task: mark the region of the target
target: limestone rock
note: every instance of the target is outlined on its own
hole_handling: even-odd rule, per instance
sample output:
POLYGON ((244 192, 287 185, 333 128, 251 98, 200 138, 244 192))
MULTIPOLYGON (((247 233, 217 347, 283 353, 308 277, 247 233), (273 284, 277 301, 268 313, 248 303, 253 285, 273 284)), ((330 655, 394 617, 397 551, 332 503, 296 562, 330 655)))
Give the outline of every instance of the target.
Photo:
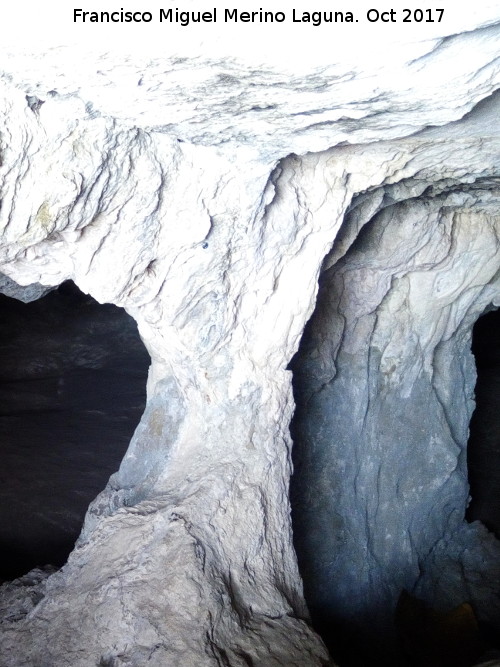
POLYGON ((5 275, 0 275, 0 293, 27 303, 34 301, 42 297, 52 289, 38 283, 31 284, 23 287, 5 275))
MULTIPOLYGON (((267 71, 239 60, 79 58, 78 67, 67 68, 63 55, 78 59, 78 52, 54 49, 40 57, 18 51, 2 59, 0 166, 2 236, 0 270, 21 285, 57 285, 69 278, 98 300, 123 306, 135 319, 151 358, 146 410, 120 468, 89 509, 83 534, 64 568, 40 584, 39 602, 23 618, 2 617, 0 660, 5 667, 119 665, 239 665, 303 667, 330 663, 324 645, 310 626, 292 540, 288 483, 292 471, 290 425, 294 408, 289 365, 315 303, 320 271, 325 260, 316 314, 294 368, 298 379, 297 468, 293 493, 299 499, 296 532, 310 606, 335 598, 346 614, 362 624, 367 607, 379 596, 392 601, 400 586, 432 581, 437 541, 461 531, 467 489, 463 451, 472 403, 473 363, 466 351, 473 319, 487 303, 498 303, 498 96, 498 34, 493 9, 461 34, 443 34, 388 56, 374 67, 315 64, 292 77, 270 63, 267 71), (44 101, 34 112, 25 95, 44 101)), ((496 554, 497 544, 480 538, 496 554)))
MULTIPOLYGON (((417 137, 390 143, 395 155, 381 189, 353 200, 336 244, 325 263, 315 313, 308 326, 294 364, 297 407, 293 430, 296 443, 293 493, 296 521, 296 541, 308 598, 314 614, 333 629, 346 622, 369 636, 390 633, 395 605, 402 589, 414 589, 435 606, 452 607, 470 599, 480 620, 498 626, 497 586, 500 545, 492 535, 463 523, 468 496, 466 453, 469 420, 472 413, 475 370, 470 347, 471 326, 487 307, 500 305, 500 259, 498 199, 493 188, 500 145, 498 135, 484 127, 488 148, 481 165, 474 136, 483 113, 485 123, 500 112, 498 97, 458 124, 439 130, 422 131, 417 137), (451 146, 444 160, 435 161, 435 146, 461 128, 460 159, 451 146), (392 182, 399 158, 408 165, 404 179, 392 182), (469 168, 465 179, 457 175, 465 160, 469 168)), ((380 146, 357 149, 373 161, 373 152, 386 149, 380 146)))

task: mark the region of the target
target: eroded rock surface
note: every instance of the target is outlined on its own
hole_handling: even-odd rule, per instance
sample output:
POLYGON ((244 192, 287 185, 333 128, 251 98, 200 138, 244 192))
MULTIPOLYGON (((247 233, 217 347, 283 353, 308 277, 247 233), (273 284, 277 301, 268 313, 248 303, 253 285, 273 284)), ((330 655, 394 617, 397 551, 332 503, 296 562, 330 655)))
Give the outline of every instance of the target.
MULTIPOLYGON (((460 151, 448 150, 444 160, 433 161, 440 131, 424 131, 414 138, 390 145, 400 155, 412 154, 405 177, 353 200, 341 232, 324 266, 315 314, 307 326, 300 352, 294 362, 297 409, 293 428, 296 445, 293 490, 297 547, 308 598, 315 616, 333 645, 340 629, 352 634, 353 646, 375 645, 385 633, 392 635, 395 605, 403 589, 417 592, 437 608, 453 608, 468 599, 482 622, 498 627, 499 605, 497 584, 500 543, 482 527, 463 523, 468 497, 466 450, 476 374, 470 347, 472 326, 486 308, 500 305, 500 255, 497 186, 500 143, 494 129, 484 131, 488 136, 487 156, 483 159, 474 138, 478 121, 499 115, 498 97, 461 122, 446 129, 445 133, 461 132, 460 151), (466 179, 458 173, 463 164, 469 165, 466 179)), ((363 150, 371 158, 382 146, 363 150)))
MULTIPOLYGON (((33 59, 7 58, 2 94, 0 270, 20 284, 56 285, 69 278, 98 300, 123 306, 134 317, 151 357, 146 410, 120 468, 90 508, 79 543, 62 570, 42 582, 37 601, 27 615, 1 618, 0 657, 6 666, 174 665, 295 666, 329 664, 325 647, 310 626, 292 541, 289 500, 291 465, 290 421, 294 410, 289 364, 313 309, 321 266, 341 227, 341 236, 323 267, 339 281, 354 257, 353 279, 342 282, 353 298, 344 304, 345 319, 316 343, 320 361, 304 361, 304 400, 323 400, 331 388, 341 395, 310 416, 315 425, 336 417, 340 430, 357 434, 354 451, 348 444, 339 457, 329 442, 311 445, 320 459, 298 469, 305 492, 303 515, 324 538, 301 537, 304 545, 319 544, 318 552, 303 567, 312 608, 318 597, 312 577, 325 566, 327 595, 350 601, 346 613, 364 618, 364 603, 380 585, 390 600, 403 581, 415 582, 419 559, 426 557, 421 586, 433 579, 429 551, 444 534, 451 540, 462 523, 467 487, 460 450, 472 404, 469 383, 474 375, 470 355, 451 363, 452 351, 465 351, 476 305, 493 299, 498 261, 495 223, 498 143, 495 133, 498 37, 494 14, 471 26, 468 34, 436 38, 370 72, 324 67, 290 78, 271 68, 264 72, 236 62, 165 59, 149 63, 139 78, 133 59, 119 65, 123 96, 103 94, 100 79, 81 85, 53 50, 40 68, 33 59), (372 485, 394 459, 404 477, 377 500, 372 485), (417 481, 406 471, 403 446, 419 453, 417 481), (468 54, 449 86, 449 66, 466 49, 468 54), (330 503, 315 502, 335 488, 340 519, 330 503), (461 414, 445 377, 458 383, 461 414), (34 112, 25 97, 35 95, 45 103, 34 112), (340 466, 354 463, 338 490, 340 466), (480 255, 481 266, 472 272, 466 258, 480 255), (434 488, 436 509, 424 530, 434 488), (386 563, 404 576, 384 577, 386 563), (409 536, 422 534, 421 548, 415 549, 409 536), (347 370, 335 375, 339 353, 347 370), (406 499, 395 513, 395 494, 406 499), (400 423, 410 415, 418 428, 400 423), (408 410, 417 400, 421 416, 408 410), (367 224, 377 214, 383 225, 367 224), (354 533, 341 533, 346 521, 354 533)), ((102 56, 97 67, 113 82, 116 63, 102 56)), ((334 290, 318 297, 334 304, 338 294, 334 290)))

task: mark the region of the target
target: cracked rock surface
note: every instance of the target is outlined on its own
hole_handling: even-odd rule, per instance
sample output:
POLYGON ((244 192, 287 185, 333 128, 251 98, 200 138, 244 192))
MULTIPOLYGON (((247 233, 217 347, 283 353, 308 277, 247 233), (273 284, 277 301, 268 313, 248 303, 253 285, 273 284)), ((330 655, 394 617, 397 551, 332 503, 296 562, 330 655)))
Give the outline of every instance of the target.
MULTIPOLYGON (((390 604, 405 585, 435 604, 461 594, 484 560, 477 600, 480 616, 499 607, 487 570, 498 557, 498 544, 480 527, 463 523, 467 492, 465 445, 474 383, 473 360, 467 352, 473 321, 488 304, 498 305, 499 230, 498 225, 498 29, 494 13, 465 32, 421 44, 419 58, 401 58, 363 76, 363 71, 324 67, 290 78, 271 66, 264 72, 237 61, 162 61, 117 63, 110 56, 87 60, 70 72, 57 49, 38 61, 18 53, 2 61, 0 109, 1 272, 20 285, 56 286, 69 278, 97 300, 122 306, 132 315, 151 358, 146 409, 120 467, 89 509, 81 536, 65 567, 47 578, 45 573, 1 587, 0 663, 6 667, 120 665, 308 666, 332 664, 323 643, 311 628, 292 540, 289 493, 292 464, 290 422, 295 408, 288 366, 315 305, 320 271, 322 278, 315 315, 294 365, 297 386, 295 536, 310 609, 332 602, 362 627, 376 598, 390 604), (441 577, 446 558, 457 564, 458 576, 441 577), (450 62, 467 52, 450 85, 450 62), (106 95, 97 68, 108 84, 121 94, 106 95), (35 111, 26 96, 45 101, 35 111)), ((379 624, 385 630, 388 612, 385 606, 379 624)))

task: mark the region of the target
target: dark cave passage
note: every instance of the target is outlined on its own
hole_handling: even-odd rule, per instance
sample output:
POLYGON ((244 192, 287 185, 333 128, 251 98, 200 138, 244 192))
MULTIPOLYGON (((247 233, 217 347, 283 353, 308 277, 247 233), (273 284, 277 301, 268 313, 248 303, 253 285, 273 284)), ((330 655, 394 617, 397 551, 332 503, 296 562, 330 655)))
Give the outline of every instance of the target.
POLYGON ((2 554, 0 580, 12 579, 37 566, 64 564, 79 534, 88 505, 105 486, 111 474, 117 470, 145 406, 147 373, 150 360, 137 331, 136 323, 124 310, 113 305, 101 305, 68 281, 39 300, 27 304, 0 294, 0 435, 2 464, 0 468, 0 543, 2 554))
MULTIPOLYGON (((390 235, 390 206, 364 227, 343 257, 321 274, 315 311, 305 328, 298 351, 290 363, 296 409, 290 426, 294 469, 290 489, 294 543, 312 622, 339 667, 379 665, 386 667, 472 667, 484 655, 499 656, 497 611, 489 614, 491 581, 497 581, 498 566, 482 556, 489 550, 496 554, 495 539, 477 524, 472 527, 462 520, 468 491, 465 451, 470 390, 474 376, 470 356, 463 357, 463 345, 471 319, 443 342, 433 359, 435 385, 421 369, 403 391, 404 373, 395 382, 391 375, 401 367, 411 369, 420 347, 412 342, 424 340, 434 325, 419 318, 421 303, 394 299, 394 311, 388 306, 389 298, 375 310, 370 299, 381 283, 384 254, 391 258, 401 220, 410 214, 401 204, 390 235), (390 328, 401 316, 408 340, 408 354, 403 346, 391 349, 392 366, 383 364, 385 352, 397 337, 390 328), (460 434, 460 454, 442 419, 442 405, 436 398, 436 385, 449 400, 446 404, 453 425, 460 434), (449 539, 448 525, 456 531, 456 543, 449 539)), ((500 538, 500 309, 481 316, 474 327, 473 346, 477 366, 476 409, 470 423, 470 439, 467 449, 471 502, 467 515, 469 522, 478 519, 500 538)), ((423 271, 415 275, 415 295, 425 282, 423 271)), ((436 296, 429 290, 430 303, 436 296)))
POLYGON ((478 319, 473 329, 472 351, 475 357, 477 373, 475 392, 476 407, 470 422, 470 432, 468 444, 468 467, 471 501, 467 511, 467 517, 469 521, 479 520, 500 539, 500 310, 494 310, 486 313, 478 319))
MULTIPOLYGON (((363 667, 367 665, 383 665, 387 667, 421 667, 431 665, 438 667, 469 667, 476 664, 482 653, 496 657, 500 656, 499 631, 475 619, 473 608, 466 614, 468 601, 465 593, 461 605, 450 604, 445 611, 437 611, 421 600, 402 591, 405 605, 394 607, 394 635, 392 639, 342 616, 343 608, 330 593, 330 582, 323 574, 332 570, 330 563, 325 559, 318 564, 318 545, 328 541, 328 530, 343 531, 342 520, 335 511, 325 512, 323 491, 329 472, 328 450, 324 446, 315 448, 306 447, 304 421, 308 414, 321 435, 315 437, 322 444, 328 421, 328 411, 332 412, 332 403, 319 400, 314 405, 304 390, 307 385, 310 369, 306 364, 300 369, 295 359, 290 366, 294 371, 294 390, 297 406, 290 428, 293 440, 294 473, 291 483, 291 498, 294 527, 294 542, 304 583, 305 593, 314 627, 324 640, 333 658, 340 667, 363 667), (312 518, 325 527, 322 532, 313 523, 312 518)), ((500 310, 492 310, 481 316, 473 328, 472 350, 476 360, 477 380, 475 390, 476 408, 471 419, 467 453, 471 499, 466 518, 470 521, 479 520, 500 539, 500 310)), ((312 341, 314 320, 309 320, 301 345, 305 356, 312 341)), ((373 609, 374 626, 378 615, 383 613, 382 607, 373 609)), ((332 540, 332 563, 335 545, 332 540)))

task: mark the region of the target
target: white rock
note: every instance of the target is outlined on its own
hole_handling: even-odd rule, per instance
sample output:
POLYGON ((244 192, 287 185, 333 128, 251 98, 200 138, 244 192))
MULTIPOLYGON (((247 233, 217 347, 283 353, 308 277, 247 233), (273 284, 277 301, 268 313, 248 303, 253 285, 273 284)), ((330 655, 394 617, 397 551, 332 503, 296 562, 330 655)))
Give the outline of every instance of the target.
MULTIPOLYGON (((320 363, 311 391, 336 375, 332 357, 342 342, 364 384, 352 384, 353 403, 345 410, 362 417, 366 406, 356 400, 377 394, 367 378, 366 352, 370 339, 380 352, 375 360, 390 391, 401 383, 406 401, 432 365, 432 355, 439 341, 449 341, 443 369, 456 345, 463 349, 477 309, 496 295, 493 277, 499 265, 491 211, 497 203, 492 185, 476 191, 473 183, 498 177, 497 101, 477 103, 492 95, 498 84, 496 12, 493 5, 468 22, 465 34, 424 34, 407 49, 389 49, 371 65, 355 60, 334 66, 315 61, 294 76, 271 62, 265 71, 247 59, 130 57, 91 54, 75 48, 53 48, 42 55, 18 48, 2 55, 0 172, 2 240, 0 270, 21 285, 56 285, 68 278, 99 300, 123 306, 135 318, 152 359, 148 388, 148 405, 120 469, 90 508, 83 534, 66 567, 43 583, 43 598, 23 620, 3 617, 0 653, 4 666, 175 665, 322 665, 329 661, 323 645, 309 627, 292 540, 288 495, 291 466, 290 422, 294 407, 288 365, 314 306, 320 269, 354 197, 366 192, 364 202, 343 229, 344 253, 375 211, 400 233, 379 240, 388 252, 366 266, 361 256, 347 282, 352 298, 344 306, 350 329, 318 344, 320 363), (437 188, 429 203, 417 201, 407 217, 403 200, 437 188), (460 257, 486 255, 486 260, 476 272, 460 257), (459 228, 457 255, 450 252, 450 233, 459 228), (432 305, 432 321, 425 308, 437 288, 442 294, 432 305), (407 310, 398 327, 393 319, 404 303, 407 310), (388 323, 372 328, 381 302, 380 316, 388 323), (25 95, 44 101, 35 111, 25 95), (454 194, 452 185, 471 182, 454 194)), ((467 495, 463 469, 455 471, 459 445, 446 429, 452 419, 439 407, 448 390, 444 384, 431 395, 435 412, 435 460, 419 459, 429 469, 440 500, 452 496, 458 504, 467 495)), ((367 485, 383 464, 359 454, 363 474, 352 481, 360 499, 371 494, 367 485)), ((386 538, 404 544, 401 558, 415 576, 417 554, 407 536, 386 538)), ((419 489, 410 481, 396 492, 403 502, 414 503, 419 489)), ((373 553, 386 555, 383 536, 373 534, 373 553)), ((472 376, 470 358, 461 404, 466 404, 472 376)), ((369 503, 369 518, 388 511, 375 500, 369 503)), ((405 532, 412 506, 393 529, 405 532)), ((345 552, 339 548, 324 557, 338 563, 345 552)), ((441 530, 436 526, 425 543, 432 546, 441 530)), ((463 439, 467 421, 465 414, 456 428, 463 439)), ((381 450, 386 438, 373 442, 381 450)))

